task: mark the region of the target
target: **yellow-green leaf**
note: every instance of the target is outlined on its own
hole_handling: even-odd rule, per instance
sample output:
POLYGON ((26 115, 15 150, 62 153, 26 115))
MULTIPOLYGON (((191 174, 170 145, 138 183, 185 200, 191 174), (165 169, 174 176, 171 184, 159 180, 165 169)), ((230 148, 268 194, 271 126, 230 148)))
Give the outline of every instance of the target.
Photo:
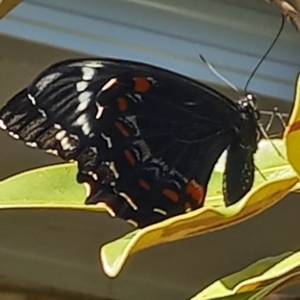
POLYGON ((285 142, 287 151, 287 157, 290 163, 300 177, 300 76, 298 76, 297 84, 296 84, 294 104, 290 119, 288 124, 285 130, 284 137, 285 142))
POLYGON ((300 252, 293 252, 289 251, 280 255, 263 259, 236 273, 221 279, 215 282, 203 290, 190 300, 211 300, 215 299, 230 300, 259 300, 265 298, 267 295, 284 288, 296 282, 300 281, 300 252))
POLYGON ((29 208, 53 208, 72 209, 106 211, 104 206, 90 206, 84 205, 85 194, 85 190, 83 186, 78 184, 75 179, 76 177, 77 168, 75 164, 67 163, 69 164, 61 164, 35 169, 16 175, 0 182, 0 209, 29 208))

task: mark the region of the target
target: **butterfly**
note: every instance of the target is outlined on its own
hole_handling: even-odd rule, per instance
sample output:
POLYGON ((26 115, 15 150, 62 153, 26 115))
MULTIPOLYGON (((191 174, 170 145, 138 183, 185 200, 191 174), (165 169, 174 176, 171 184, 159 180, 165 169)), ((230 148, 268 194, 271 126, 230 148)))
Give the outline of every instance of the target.
POLYGON ((29 86, 23 89, 8 101, 0 111, 0 127, 5 130, 12 136, 23 141, 29 146, 38 148, 54 154, 66 161, 76 161, 78 166, 77 181, 85 185, 87 189, 86 204, 104 203, 108 207, 111 214, 141 228, 203 206, 209 180, 215 164, 222 153, 227 149, 227 156, 223 182, 223 191, 225 203, 230 206, 240 200, 251 188, 253 184, 255 168, 253 158, 260 137, 259 124, 260 115, 256 107, 256 97, 252 94, 247 94, 236 102, 203 83, 162 68, 139 62, 108 58, 82 58, 62 61, 52 65, 38 75, 29 86))

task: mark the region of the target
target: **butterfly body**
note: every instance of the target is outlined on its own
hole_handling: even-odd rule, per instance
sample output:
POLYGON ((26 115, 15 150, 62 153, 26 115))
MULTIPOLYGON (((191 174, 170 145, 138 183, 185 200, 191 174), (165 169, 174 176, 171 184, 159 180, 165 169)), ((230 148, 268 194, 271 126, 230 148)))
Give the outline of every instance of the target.
POLYGON ((0 125, 13 136, 22 140, 30 146, 36 147, 58 155, 65 160, 74 160, 78 162, 77 181, 88 186, 87 204, 106 203, 114 215, 141 227, 158 222, 162 220, 203 206, 208 182, 215 163, 224 150, 228 151, 223 183, 224 197, 228 204, 236 203, 252 187, 254 174, 253 155, 257 149, 258 135, 258 114, 251 95, 247 95, 244 99, 234 102, 215 90, 197 81, 164 69, 141 63, 115 59, 97 58, 64 61, 51 66, 43 72, 25 89, 12 98, 0 111, 0 125))

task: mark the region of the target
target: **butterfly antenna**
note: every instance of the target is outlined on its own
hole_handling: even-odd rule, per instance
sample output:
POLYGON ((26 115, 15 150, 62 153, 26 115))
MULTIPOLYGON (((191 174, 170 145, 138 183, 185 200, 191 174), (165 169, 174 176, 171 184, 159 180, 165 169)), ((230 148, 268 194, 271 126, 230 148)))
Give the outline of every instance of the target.
POLYGON ((236 92, 238 92, 238 91, 237 87, 232 84, 231 82, 218 72, 214 66, 205 59, 203 55, 199 54, 200 59, 204 62, 211 71, 214 74, 222 81, 226 84, 236 92))
MULTIPOLYGON (((282 13, 281 17, 282 17, 280 26, 278 31, 274 39, 260 60, 256 66, 253 70, 248 79, 245 85, 244 92, 246 95, 249 84, 251 81, 256 72, 262 63, 270 52, 274 46, 278 39, 281 34, 284 27, 285 21, 285 17, 282 13)), ((277 153, 281 158, 285 159, 283 155, 279 150, 274 143, 270 138, 267 133, 262 124, 259 121, 259 128, 262 135, 265 139, 269 140, 272 146, 277 153)))
POLYGON ((282 18, 281 22, 280 27, 273 41, 269 47, 256 66, 253 70, 248 79, 245 85, 244 92, 245 95, 247 92, 248 87, 250 83, 250 82, 258 69, 267 56, 274 46, 283 30, 285 22, 285 17, 282 13, 282 18))

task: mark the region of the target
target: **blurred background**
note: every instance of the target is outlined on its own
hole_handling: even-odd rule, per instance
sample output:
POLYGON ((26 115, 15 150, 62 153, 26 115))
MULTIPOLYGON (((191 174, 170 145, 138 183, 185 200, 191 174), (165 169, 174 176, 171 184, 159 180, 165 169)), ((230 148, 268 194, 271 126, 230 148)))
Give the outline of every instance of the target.
MULTIPOLYGON (((24 0, 0 21, 0 105, 25 86, 41 71, 52 63, 68 58, 88 56, 106 56, 130 59, 154 64, 189 76, 207 83, 236 100, 242 95, 245 84, 256 65, 272 42, 280 26, 281 19, 279 10, 263 1, 257 0, 53 0, 24 0), (242 91, 238 95, 216 77, 199 58, 200 53, 224 76, 242 91)), ((112 281, 104 277, 97 261, 97 249, 101 243, 130 230, 126 224, 108 219, 98 220, 97 216, 71 212, 66 215, 54 212, 41 215, 34 212, 4 212, 0 218, 0 275, 29 280, 35 282, 108 299, 187 299, 219 277, 227 275, 244 267, 262 257, 300 248, 300 241, 295 239, 295 229, 300 227, 298 197, 290 196, 281 203, 262 214, 237 226, 209 234, 144 251, 133 258, 120 278, 112 281), (103 237, 101 227, 110 228, 110 235, 103 237), (47 232, 54 223, 56 227, 54 231, 47 232), (73 269, 75 260, 77 269, 73 269), (83 236, 85 243, 80 243, 83 236)), ((300 35, 290 24, 287 22, 279 40, 256 73, 249 86, 249 91, 259 94, 259 108, 270 109, 277 105, 282 112, 289 112, 293 101, 295 84, 300 68, 300 35)), ((57 158, 29 148, 0 132, 0 179, 22 171, 43 165, 60 162, 57 158)), ((295 286, 287 292, 300 295, 300 288, 295 286)))

